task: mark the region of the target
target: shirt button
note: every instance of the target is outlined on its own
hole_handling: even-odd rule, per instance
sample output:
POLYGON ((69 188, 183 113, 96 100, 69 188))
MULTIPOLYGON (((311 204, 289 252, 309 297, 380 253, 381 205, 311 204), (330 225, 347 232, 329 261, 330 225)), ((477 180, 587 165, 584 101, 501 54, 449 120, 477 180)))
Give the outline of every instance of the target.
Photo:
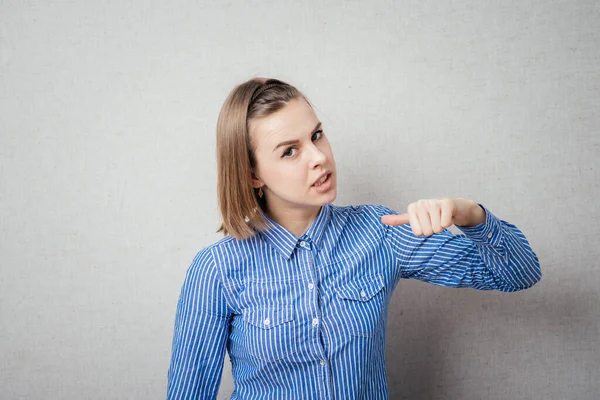
POLYGON ((268 318, 267 317, 264 321, 264 325, 269 325, 270 323, 270 319, 268 318))
POLYGON ((361 290, 360 294, 362 298, 366 297, 366 292, 363 290, 361 290))
POLYGON ((326 363, 325 360, 320 360, 320 364, 323 366, 325 366, 326 363))
POLYGON ((314 284, 313 283, 309 283, 308 285, 308 289, 311 290, 315 289, 314 288, 314 284))
POLYGON ((304 247, 306 244, 306 242, 302 241, 300 241, 300 246, 304 247))
POLYGON ((486 236, 489 238, 493 237, 492 236, 492 233, 490 233, 486 236))
POLYGON ((312 323, 313 326, 317 326, 319 322, 318 318, 313 318, 312 323))

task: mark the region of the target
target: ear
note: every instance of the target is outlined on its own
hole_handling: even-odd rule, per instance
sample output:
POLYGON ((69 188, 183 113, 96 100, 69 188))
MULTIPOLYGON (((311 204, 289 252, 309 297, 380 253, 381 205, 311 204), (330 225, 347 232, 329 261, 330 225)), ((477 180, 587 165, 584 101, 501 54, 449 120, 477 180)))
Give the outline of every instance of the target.
POLYGON ((255 188, 259 188, 264 186, 264 182, 256 175, 254 171, 251 171, 252 186, 255 188))

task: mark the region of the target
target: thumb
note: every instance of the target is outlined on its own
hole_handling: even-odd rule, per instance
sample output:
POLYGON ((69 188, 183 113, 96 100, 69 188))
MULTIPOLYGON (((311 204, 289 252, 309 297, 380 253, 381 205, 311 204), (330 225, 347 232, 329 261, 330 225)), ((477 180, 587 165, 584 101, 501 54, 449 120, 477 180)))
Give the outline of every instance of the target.
POLYGON ((409 219, 409 215, 407 214, 402 214, 400 215, 385 215, 381 217, 381 222, 385 224, 394 226, 407 224, 410 222, 409 219))

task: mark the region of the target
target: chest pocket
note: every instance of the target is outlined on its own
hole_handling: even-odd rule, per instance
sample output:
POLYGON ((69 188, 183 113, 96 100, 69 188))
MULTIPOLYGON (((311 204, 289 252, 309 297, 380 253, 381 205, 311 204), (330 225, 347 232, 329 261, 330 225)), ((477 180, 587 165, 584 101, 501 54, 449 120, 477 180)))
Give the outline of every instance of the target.
POLYGON ((278 306, 276 307, 267 307, 256 309, 243 310, 243 316, 245 332, 245 338, 244 343, 250 355, 264 362, 276 361, 291 355, 297 351, 296 334, 294 319, 294 308, 287 306, 278 306))
POLYGON ((344 325, 350 334, 356 336, 373 337, 377 331, 379 323, 383 320, 385 284, 382 274, 375 274, 357 278, 339 287, 336 291, 344 319, 344 325))

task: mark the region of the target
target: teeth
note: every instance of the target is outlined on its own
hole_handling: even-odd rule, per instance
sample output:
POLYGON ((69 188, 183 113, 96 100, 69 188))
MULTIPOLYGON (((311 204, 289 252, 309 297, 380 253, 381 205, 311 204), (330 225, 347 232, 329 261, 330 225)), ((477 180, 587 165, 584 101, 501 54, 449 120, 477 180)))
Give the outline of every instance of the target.
POLYGON ((317 184, 317 186, 321 184, 327 179, 328 175, 325 175, 325 176, 315 183, 316 186, 317 184))

